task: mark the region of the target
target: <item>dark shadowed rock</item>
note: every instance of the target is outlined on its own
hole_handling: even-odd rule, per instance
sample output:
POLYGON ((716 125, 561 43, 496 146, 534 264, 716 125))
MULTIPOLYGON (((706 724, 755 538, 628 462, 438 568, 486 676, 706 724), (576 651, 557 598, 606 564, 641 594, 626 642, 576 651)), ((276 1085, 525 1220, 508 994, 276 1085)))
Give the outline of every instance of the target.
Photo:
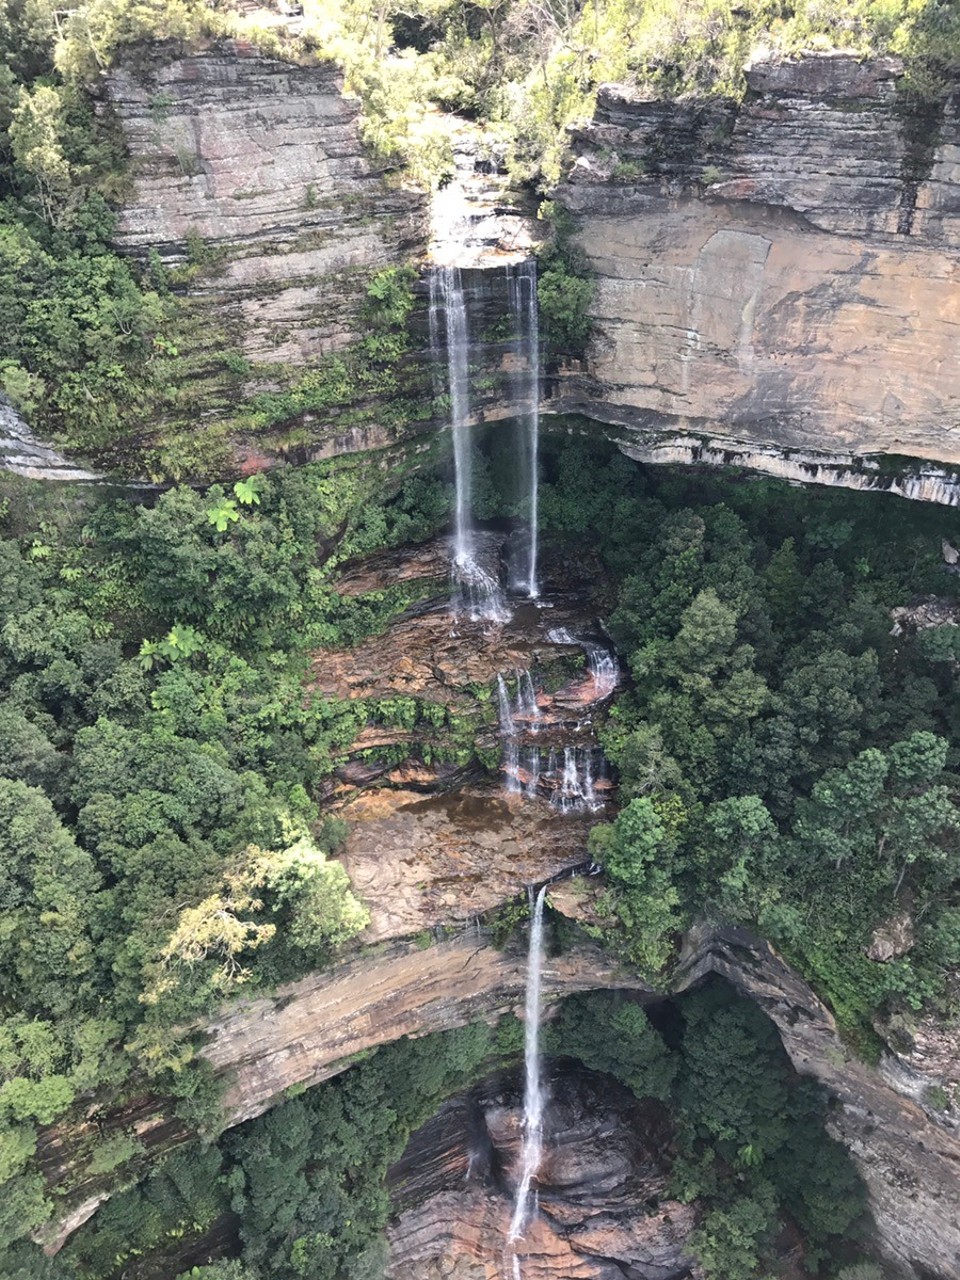
POLYGON ((538 1211, 515 1248, 508 1241, 519 1145, 522 1080, 515 1071, 495 1077, 446 1105, 411 1138, 404 1155, 388 1176, 396 1217, 389 1230, 391 1280, 414 1276, 422 1280, 458 1275, 475 1280, 501 1280, 512 1275, 515 1250, 524 1280, 624 1280, 678 1280, 691 1274, 685 1243, 696 1222, 696 1209, 668 1198, 663 1154, 670 1140, 669 1123, 658 1104, 641 1103, 610 1077, 554 1064, 549 1072, 549 1098, 544 1121, 544 1156, 537 1181, 538 1211))

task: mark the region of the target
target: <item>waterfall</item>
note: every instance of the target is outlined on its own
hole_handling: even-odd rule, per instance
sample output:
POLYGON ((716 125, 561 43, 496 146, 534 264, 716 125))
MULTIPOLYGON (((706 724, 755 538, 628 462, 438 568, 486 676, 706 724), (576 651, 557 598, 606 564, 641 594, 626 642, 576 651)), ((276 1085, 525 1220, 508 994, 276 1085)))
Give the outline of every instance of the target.
POLYGON ((542 886, 536 897, 530 927, 525 1006, 525 1073, 523 1125, 520 1158, 520 1177, 517 1184, 514 1210, 509 1229, 509 1239, 512 1243, 522 1237, 529 1215, 531 1185, 540 1165, 542 1153, 542 1127, 545 1096, 541 1074, 539 1050, 540 994, 541 981, 543 920, 546 886, 542 886))
MULTIPOLYGON (((595 812, 602 808, 603 802, 596 795, 595 749, 566 746, 564 750, 563 767, 559 783, 556 787, 551 798, 551 804, 562 813, 595 812)), ((602 777, 602 755, 600 761, 602 777)))
POLYGON ((516 740, 512 738, 506 742, 504 747, 502 768, 505 775, 507 792, 513 794, 520 794, 524 788, 521 779, 520 751, 516 740))
POLYGON ((541 773, 541 754, 538 746, 528 750, 526 754, 528 763, 527 772, 528 776, 527 781, 523 784, 524 792, 528 797, 536 796, 540 783, 541 773))
POLYGON ((548 642, 560 645, 577 645, 584 650, 594 687, 592 701, 601 701, 608 697, 616 688, 619 682, 620 671, 614 652, 607 648, 591 640, 582 640, 575 637, 567 627, 551 628, 547 633, 548 642))
POLYGON ((499 723, 502 735, 509 737, 515 736, 516 731, 510 705, 510 700, 505 681, 502 674, 498 674, 497 679, 499 723))
POLYGON ((589 667, 594 683, 594 700, 600 701, 606 698, 616 689, 619 679, 619 668, 614 654, 602 646, 590 641, 582 641, 585 650, 589 667))
POLYGON ((540 364, 536 260, 531 258, 515 267, 508 266, 507 273, 510 308, 514 326, 519 367, 514 374, 515 396, 521 408, 520 415, 523 443, 520 452, 520 483, 529 496, 528 522, 524 553, 514 587, 532 599, 539 595, 538 574, 538 470, 540 383, 540 364))
POLYGON ((517 689, 514 719, 525 721, 529 731, 536 733, 541 715, 530 670, 516 671, 517 689))
POLYGON ((469 385, 468 374, 469 336, 466 305, 459 268, 444 266, 430 271, 429 322, 432 348, 439 353, 439 311, 443 311, 455 472, 455 518, 453 551, 455 567, 463 569, 475 562, 470 506, 471 468, 468 428, 469 404, 469 385))
POLYGON ((459 268, 450 265, 432 268, 429 278, 429 322, 431 349, 435 360, 440 360, 441 344, 440 314, 442 310, 455 472, 455 513, 453 546, 454 614, 464 612, 474 621, 506 622, 510 616, 496 577, 479 563, 472 521, 471 486, 469 355, 470 344, 466 300, 459 268))

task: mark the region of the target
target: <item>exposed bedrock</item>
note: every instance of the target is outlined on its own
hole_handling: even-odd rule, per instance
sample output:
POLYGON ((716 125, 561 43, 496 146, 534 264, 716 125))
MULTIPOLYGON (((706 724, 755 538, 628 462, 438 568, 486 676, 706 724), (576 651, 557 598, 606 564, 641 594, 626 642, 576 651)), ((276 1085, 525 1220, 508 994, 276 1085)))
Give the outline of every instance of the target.
POLYGON ((50 445, 38 440, 14 407, 0 393, 0 470, 5 470, 29 479, 77 482, 91 482, 99 479, 96 474, 72 462, 50 445))
MULTIPOLYGON (((696 1220, 695 1208, 668 1198, 662 1156, 671 1136, 665 1113, 656 1103, 641 1104, 611 1078, 551 1062, 544 1128, 544 1157, 538 1176, 538 1210, 516 1247, 524 1280, 624 1280, 682 1280, 691 1273, 684 1245, 696 1220)), ((390 1254, 387 1276, 433 1280, 500 1280, 512 1272, 513 1249, 508 1240, 520 1142, 522 1081, 516 1071, 493 1077, 448 1103, 412 1136, 401 1159, 387 1177, 396 1217, 388 1231, 390 1254)))
MULTIPOLYGON (((599 283, 592 310, 596 329, 585 361, 560 370, 544 408, 588 416, 587 430, 603 433, 640 461, 744 466, 798 481, 888 490, 935 502, 960 502, 960 370, 955 353, 960 324, 960 88, 938 104, 918 108, 898 92, 902 68, 896 60, 819 55, 752 66, 744 103, 714 99, 648 100, 623 85, 602 88, 594 121, 574 133, 576 164, 556 196, 580 221, 579 241, 599 283), (920 473, 904 457, 928 463, 920 473)), ((130 50, 102 83, 129 150, 134 193, 120 214, 117 245, 143 258, 153 249, 170 265, 193 260, 182 343, 190 370, 190 400, 208 425, 234 418, 238 401, 258 388, 284 386, 359 336, 358 309, 369 277, 385 265, 424 258, 428 235, 427 198, 388 179, 362 150, 356 102, 341 95, 341 77, 332 63, 301 65, 262 55, 246 43, 226 41, 189 52, 170 44, 130 50)), ((370 413, 356 423, 341 405, 276 426, 268 436, 233 441, 237 469, 268 467, 281 456, 301 459, 420 446, 441 425, 420 417, 399 427, 370 413)), ((509 416, 509 352, 477 352, 488 389, 476 397, 477 415, 489 421, 509 416)), ((424 371, 415 356, 403 372, 420 385, 424 371)), ((484 294, 502 288, 502 269, 492 268, 484 294)), ((418 321, 415 342, 427 360, 426 325, 418 321)))
POLYGON ((387 181, 362 150, 358 128, 359 102, 342 94, 342 75, 331 62, 303 66, 263 55, 243 42, 229 41, 187 54, 170 45, 131 50, 122 63, 104 76, 104 91, 121 124, 129 154, 135 193, 122 210, 115 241, 121 250, 143 256, 155 249, 167 263, 183 262, 198 245, 211 261, 189 288, 201 313, 249 359, 259 364, 305 366, 357 337, 357 312, 369 275, 418 251, 426 236, 425 197, 387 181))
POLYGON ((648 101, 620 85, 601 89, 596 117, 574 137, 578 158, 559 199, 581 219, 579 241, 599 282, 593 309, 595 332, 584 367, 562 378, 558 403, 620 427, 630 453, 682 461, 707 437, 717 452, 740 451, 746 464, 775 472, 785 450, 799 453, 791 478, 817 478, 802 463, 851 463, 864 455, 889 453, 950 463, 960 462, 960 371, 954 358, 960 321, 960 129, 957 93, 941 107, 909 111, 896 94, 900 65, 890 58, 866 63, 835 55, 753 66, 744 104, 692 100, 671 103, 648 101))
POLYGON ((720 974, 757 1003, 776 1025, 795 1070, 818 1080, 836 1101, 827 1128, 848 1148, 868 1189, 879 1245, 899 1273, 922 1280, 955 1280, 960 1274, 960 1131, 955 1120, 926 1103, 931 1087, 956 1078, 960 1049, 955 1030, 940 1035, 940 1056, 930 1055, 924 1043, 902 1056, 886 1055, 877 1068, 859 1061, 844 1047, 831 1014, 800 977, 768 945, 740 928, 693 930, 687 939, 676 983, 682 990, 707 973, 720 974))
MULTIPOLYGON (((917 1280, 955 1280, 960 1273, 960 1132, 945 1112, 936 1110, 937 1085, 957 1078, 956 1039, 942 1036, 935 1055, 922 1035, 916 1055, 889 1056, 878 1069, 858 1061, 847 1050, 832 1018, 804 981, 764 943, 742 930, 704 928, 690 932, 672 990, 687 990, 708 974, 717 972, 758 1003, 776 1024, 795 1069, 820 1081, 836 1101, 828 1126, 849 1149, 868 1188, 880 1246, 902 1275, 917 1280)), ((280 989, 275 996, 239 1003, 210 1025, 203 1055, 226 1084, 225 1104, 232 1124, 266 1111, 292 1086, 313 1085, 347 1068, 352 1055, 398 1039, 446 1029, 523 1008, 526 959, 522 946, 497 950, 486 933, 470 927, 432 946, 390 941, 336 968, 280 989)), ((599 948, 586 944, 545 962, 542 984, 546 1001, 592 988, 631 990, 652 1000, 662 996, 599 948)), ((125 1125, 122 1117, 108 1120, 107 1129, 128 1127, 148 1149, 184 1140, 187 1131, 160 1112, 141 1111, 125 1125)), ((41 1156, 51 1181, 70 1174, 73 1146, 85 1136, 53 1130, 41 1144, 41 1156)), ((76 1186, 69 1214, 50 1244, 56 1247, 93 1212, 105 1193, 99 1185, 76 1186)), ((558 907, 582 918, 585 906, 575 886, 560 886, 555 896, 558 907)))
MULTIPOLYGON (((878 1069, 858 1061, 845 1049, 832 1016, 803 980, 764 943, 741 929, 703 929, 690 933, 672 989, 685 991, 709 973, 718 973, 759 1004, 776 1025, 795 1069, 820 1081, 837 1101, 828 1126, 849 1149, 866 1183, 882 1247, 907 1276, 955 1278, 960 1274, 960 1132, 943 1113, 923 1104, 926 1090, 956 1071, 956 1040, 942 1049, 938 1077, 921 1073, 925 1061, 888 1058, 878 1069)), ((484 935, 468 929, 457 937, 422 950, 402 945, 290 986, 277 994, 237 1008, 213 1025, 204 1056, 229 1080, 226 1103, 234 1123, 263 1111, 291 1084, 315 1083, 341 1070, 346 1056, 405 1035, 419 1035, 522 1007, 526 961, 522 949, 497 951, 484 935)), ((630 989, 656 998, 648 985, 601 950, 587 946, 546 961, 543 977, 545 999, 591 989, 630 989)), ((582 915, 583 905, 561 888, 559 905, 582 915)))

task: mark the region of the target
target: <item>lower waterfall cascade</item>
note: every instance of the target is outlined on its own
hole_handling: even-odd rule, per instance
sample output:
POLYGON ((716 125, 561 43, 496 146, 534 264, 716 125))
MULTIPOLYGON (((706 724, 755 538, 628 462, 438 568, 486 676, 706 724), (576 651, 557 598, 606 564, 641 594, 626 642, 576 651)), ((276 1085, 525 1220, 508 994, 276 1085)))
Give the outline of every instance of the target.
POLYGON ((514 1207, 508 1234, 510 1245, 521 1239, 532 1210, 532 1185, 540 1166, 542 1155, 542 1139, 545 1098, 539 1047, 541 979, 543 960, 543 933, 544 911, 547 888, 542 886, 534 899, 531 891, 532 909, 530 926, 525 1003, 524 1045, 524 1101, 521 1144, 514 1207))
POLYGON ((621 675, 612 649, 592 640, 578 640, 567 630, 554 628, 546 632, 547 643, 582 649, 587 657, 588 676, 579 682, 577 712, 573 716, 541 709, 531 670, 515 671, 511 676, 497 675, 497 700, 502 748, 501 766, 506 792, 530 798, 544 797, 558 814, 593 813, 602 811, 613 784, 603 752, 594 737, 594 711, 614 693, 621 675))

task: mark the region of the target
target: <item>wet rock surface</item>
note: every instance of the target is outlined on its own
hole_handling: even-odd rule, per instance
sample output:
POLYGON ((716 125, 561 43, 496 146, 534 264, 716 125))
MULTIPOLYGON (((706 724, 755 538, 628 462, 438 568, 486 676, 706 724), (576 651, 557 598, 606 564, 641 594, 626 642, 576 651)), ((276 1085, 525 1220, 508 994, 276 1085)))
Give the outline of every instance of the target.
POLYGON ((382 789, 366 792, 340 811, 352 827, 341 857, 354 889, 370 909, 372 920, 363 940, 375 941, 431 930, 439 919, 456 926, 468 923, 507 900, 523 893, 527 885, 544 882, 561 869, 587 860, 587 837, 592 817, 556 814, 546 802, 506 795, 489 786, 465 788, 439 797, 382 789))
MULTIPOLYGON (((549 590, 536 600, 510 598, 504 619, 473 618, 451 598, 449 542, 438 538, 419 546, 386 552, 345 567, 337 588, 346 597, 362 596, 405 583, 416 601, 382 633, 349 648, 320 651, 313 656, 310 684, 330 699, 367 702, 369 719, 345 752, 326 791, 338 804, 372 784, 430 795, 499 776, 506 788, 561 809, 601 811, 615 787, 599 748, 595 732, 622 677, 611 644, 603 637, 597 615, 605 579, 598 573, 588 585, 574 575, 558 574, 570 584, 562 590, 549 590)), ((509 565, 510 532, 491 530, 476 534, 477 548, 491 579, 502 580, 509 565)), ((494 827, 503 827, 504 809, 493 802, 488 811, 494 827)))
POLYGON ((438 589, 432 599, 413 608, 390 625, 387 631, 346 650, 324 650, 314 657, 312 685, 327 696, 346 699, 380 697, 392 693, 463 706, 476 704, 476 685, 492 687, 498 675, 566 662, 580 673, 579 678, 557 679, 551 698, 543 700, 541 709, 546 715, 554 705, 569 712, 595 701, 595 690, 587 678, 582 650, 576 642, 550 640, 549 631, 561 628, 591 636, 599 627, 588 593, 546 594, 539 602, 513 601, 509 619, 500 625, 452 615, 448 577, 450 554, 447 544, 436 541, 415 550, 414 556, 395 554, 347 573, 337 589, 349 596, 383 589, 391 582, 425 582, 438 589))
MULTIPOLYGON (((336 771, 334 807, 351 828, 341 856, 354 888, 372 912, 365 942, 431 932, 438 923, 460 927, 562 870, 586 862, 589 825, 614 788, 598 764, 591 773, 592 805, 562 804, 564 761, 570 749, 582 763, 585 751, 597 752, 594 729, 620 678, 611 648, 602 649, 603 665, 594 671, 587 660, 590 652, 601 652, 599 642, 577 639, 598 631, 591 594, 583 589, 547 595, 535 603, 514 600, 506 622, 474 621, 452 612, 447 578, 450 550, 444 538, 418 546, 385 552, 345 568, 337 586, 343 595, 363 595, 402 581, 432 589, 441 579, 444 593, 412 608, 384 632, 349 649, 318 652, 313 663, 313 682, 328 696, 387 705, 399 696, 435 706, 439 714, 405 728, 369 722, 347 750, 347 760, 336 771), (461 763, 443 757, 457 740, 461 763)), ((493 575, 500 573, 503 533, 479 533, 478 543, 493 575)))
POLYGON ((679 1280, 692 1274, 684 1246, 696 1221, 695 1209, 667 1198, 664 1154, 671 1137, 665 1113, 654 1103, 641 1104, 612 1078, 553 1062, 548 1069, 550 1095, 545 1114, 544 1157, 537 1182, 538 1208, 522 1239, 511 1245, 508 1238, 520 1138, 521 1082, 516 1072, 497 1075, 463 1096, 450 1101, 411 1138, 403 1157, 390 1172, 388 1183, 396 1216, 388 1231, 390 1258, 386 1274, 393 1280, 413 1276, 420 1280, 456 1276, 471 1280, 512 1280, 515 1257, 524 1280, 624 1280, 679 1280))

